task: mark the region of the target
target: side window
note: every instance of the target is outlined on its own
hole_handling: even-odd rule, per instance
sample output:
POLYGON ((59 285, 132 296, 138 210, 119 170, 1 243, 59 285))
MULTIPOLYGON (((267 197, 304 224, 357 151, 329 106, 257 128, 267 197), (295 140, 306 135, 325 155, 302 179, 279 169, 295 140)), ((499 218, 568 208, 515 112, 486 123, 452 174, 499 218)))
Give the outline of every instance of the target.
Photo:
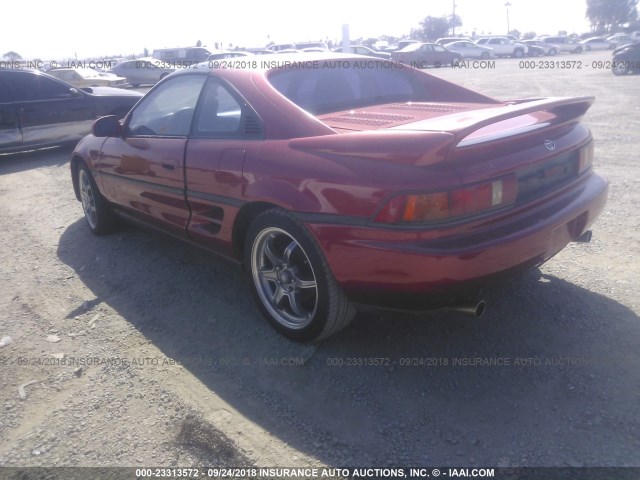
POLYGON ((69 86, 64 84, 42 76, 37 76, 36 82, 38 85, 38 100, 53 100, 58 99, 71 98, 71 94, 69 86))
MULTIPOLYGON (((0 77, 0 103, 9 103, 13 101, 13 97, 10 93, 9 87, 5 82, 3 77, 0 77)), ((2 120, 0 117, 0 121, 2 120)))
POLYGON ((63 99, 72 97, 69 86, 44 76, 26 72, 17 72, 6 76, 6 80, 13 94, 15 101, 27 101, 50 100, 63 99))
POLYGON ((210 79, 206 84, 197 113, 195 123, 194 134, 200 136, 222 136, 227 137, 239 134, 241 122, 242 110, 242 106, 230 92, 227 88, 214 79, 210 79))
POLYGON ((196 104, 204 83, 208 77, 204 75, 183 75, 166 82, 146 96, 142 102, 133 110, 126 132, 129 136, 185 136, 189 134, 196 104))

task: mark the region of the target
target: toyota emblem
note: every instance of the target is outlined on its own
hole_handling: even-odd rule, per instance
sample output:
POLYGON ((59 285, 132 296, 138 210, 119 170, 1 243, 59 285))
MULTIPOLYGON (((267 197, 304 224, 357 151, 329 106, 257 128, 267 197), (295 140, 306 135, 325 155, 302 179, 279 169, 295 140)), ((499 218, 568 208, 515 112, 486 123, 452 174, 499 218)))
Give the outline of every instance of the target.
POLYGON ((553 151, 556 149, 556 143, 551 140, 545 140, 544 143, 544 145, 548 150, 553 151))

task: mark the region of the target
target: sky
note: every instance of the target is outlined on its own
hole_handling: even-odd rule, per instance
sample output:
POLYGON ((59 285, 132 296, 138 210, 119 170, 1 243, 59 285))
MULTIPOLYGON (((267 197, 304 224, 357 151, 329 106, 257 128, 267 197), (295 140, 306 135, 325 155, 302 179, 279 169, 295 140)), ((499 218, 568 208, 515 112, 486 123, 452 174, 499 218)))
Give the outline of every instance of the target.
MULTIPOLYGON (((111 0, 104 2, 65 0, 46 2, 30 0, 3 1, 0 31, 0 59, 7 51, 15 51, 26 59, 51 60, 139 54, 144 50, 194 45, 199 40, 211 50, 216 42, 225 46, 263 47, 270 41, 285 43, 294 41, 341 40, 342 24, 349 24, 350 38, 407 35, 426 16, 450 15, 455 1, 457 14, 462 18, 463 26, 457 29, 457 33, 482 33, 505 34, 507 29, 507 15, 506 0, 402 0, 377 2, 369 0, 323 0, 311 2, 288 0, 255 0, 227 1, 182 0, 178 2, 168 2, 141 0, 111 0)), ((539 34, 556 34, 560 30, 580 33, 588 31, 589 25, 585 18, 586 0, 509 0, 509 27, 524 32, 533 31, 539 34)))

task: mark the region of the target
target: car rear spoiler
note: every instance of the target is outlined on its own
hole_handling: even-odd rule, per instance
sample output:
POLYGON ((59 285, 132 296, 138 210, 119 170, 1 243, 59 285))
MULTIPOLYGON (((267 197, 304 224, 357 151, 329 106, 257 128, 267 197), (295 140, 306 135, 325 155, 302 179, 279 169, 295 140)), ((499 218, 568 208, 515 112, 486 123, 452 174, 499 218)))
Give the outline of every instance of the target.
POLYGON ((421 166, 434 164, 445 160, 455 149, 508 137, 555 125, 570 123, 578 123, 594 101, 594 97, 569 97, 526 100, 515 100, 496 106, 490 106, 418 121, 385 129, 292 139, 288 144, 291 148, 321 155, 333 155, 388 161, 401 164, 421 166), (474 137, 471 135, 487 127, 511 119, 535 113, 547 113, 519 121, 514 121, 512 125, 499 126, 493 131, 474 137))
POLYGON ((470 110, 398 126, 391 129, 396 130, 444 131, 453 134, 456 138, 456 147, 462 147, 506 137, 549 126, 567 123, 578 123, 596 99, 591 96, 582 97, 557 97, 529 100, 514 100, 502 106, 470 110), (549 118, 523 126, 519 125, 513 128, 505 128, 493 134, 473 137, 473 134, 488 126, 507 120, 538 112, 546 112, 550 114, 549 118))

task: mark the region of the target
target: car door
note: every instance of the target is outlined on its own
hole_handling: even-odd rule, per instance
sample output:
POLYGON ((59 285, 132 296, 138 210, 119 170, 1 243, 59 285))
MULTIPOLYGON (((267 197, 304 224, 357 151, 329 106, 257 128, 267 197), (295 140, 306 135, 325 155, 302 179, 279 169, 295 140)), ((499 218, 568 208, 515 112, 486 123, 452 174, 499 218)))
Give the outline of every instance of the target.
POLYGON ((206 84, 197 110, 191 137, 187 146, 186 163, 186 174, 187 198, 192 214, 188 229, 189 237, 196 243, 223 253, 230 253, 233 221, 242 203, 243 191, 246 181, 243 175, 244 162, 247 149, 258 148, 262 137, 262 129, 259 117, 234 89, 221 79, 212 76, 206 84))
POLYGON ((37 72, 24 71, 14 73, 5 77, 14 96, 23 139, 23 145, 36 146, 61 143, 77 140, 89 132, 92 124, 95 119, 95 106, 92 100, 69 85, 37 72))
POLYGON ((430 44, 422 44, 416 52, 416 56, 415 61, 420 63, 419 68, 424 68, 424 67, 432 65, 434 60, 433 49, 430 44))
POLYGON ((488 46, 494 49, 496 54, 501 55, 510 54, 511 52, 506 51, 505 47, 503 44, 502 40, 497 38, 493 38, 495 39, 490 39, 487 46, 488 46))
POLYGON ((13 97, 8 84, 4 77, 12 74, 0 72, 0 151, 21 147, 22 143, 22 133, 20 127, 17 108, 13 101, 13 97))
POLYGON ((438 65, 446 65, 452 62, 452 59, 454 55, 443 47, 439 45, 433 45, 433 62, 438 65))
POLYGON ((185 237, 190 214, 185 195, 184 157, 197 101, 206 80, 206 74, 202 72, 178 76, 150 91, 128 116, 122 137, 110 137, 104 143, 99 156, 99 169, 104 194, 113 203, 123 208, 125 213, 133 218, 181 237, 185 237))

